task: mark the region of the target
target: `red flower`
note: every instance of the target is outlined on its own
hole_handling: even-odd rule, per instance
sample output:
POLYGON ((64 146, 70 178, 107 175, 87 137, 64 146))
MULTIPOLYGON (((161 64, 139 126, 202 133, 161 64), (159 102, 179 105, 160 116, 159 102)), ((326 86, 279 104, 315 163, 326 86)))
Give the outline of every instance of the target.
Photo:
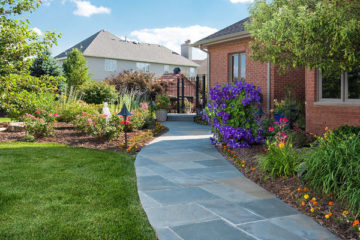
POLYGON ((287 137, 289 136, 285 133, 281 133, 282 137, 286 138, 287 137))
POLYGON ((280 118, 280 123, 285 122, 286 122, 286 123, 290 121, 286 118, 280 118))
POLYGON ((274 131, 274 127, 270 127, 267 129, 271 132, 273 132, 274 131))
POLYGON ((39 110, 37 110, 36 113, 38 114, 42 111, 39 110))

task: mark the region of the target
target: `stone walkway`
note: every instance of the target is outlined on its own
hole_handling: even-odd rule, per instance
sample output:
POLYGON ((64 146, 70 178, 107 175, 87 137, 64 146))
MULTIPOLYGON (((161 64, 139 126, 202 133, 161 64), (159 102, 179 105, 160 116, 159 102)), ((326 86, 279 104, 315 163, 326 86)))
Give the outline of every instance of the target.
POLYGON ((155 229, 160 240, 252 240, 256 239, 277 240, 305 240, 338 239, 310 218, 300 213, 243 176, 237 169, 227 162, 217 150, 209 143, 210 129, 206 126, 197 125, 191 122, 165 122, 170 131, 147 146, 138 155, 135 162, 138 181, 138 189, 140 198, 150 222, 155 229))

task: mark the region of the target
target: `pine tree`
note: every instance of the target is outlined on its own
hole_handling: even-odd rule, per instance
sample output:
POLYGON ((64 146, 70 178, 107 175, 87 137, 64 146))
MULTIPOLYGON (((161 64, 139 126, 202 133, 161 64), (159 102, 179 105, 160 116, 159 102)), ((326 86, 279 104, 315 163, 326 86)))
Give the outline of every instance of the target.
POLYGON ((39 77, 44 75, 55 76, 59 76, 63 74, 62 68, 58 63, 51 55, 49 51, 46 51, 40 55, 34 60, 33 64, 30 68, 30 72, 32 76, 34 76, 39 77))

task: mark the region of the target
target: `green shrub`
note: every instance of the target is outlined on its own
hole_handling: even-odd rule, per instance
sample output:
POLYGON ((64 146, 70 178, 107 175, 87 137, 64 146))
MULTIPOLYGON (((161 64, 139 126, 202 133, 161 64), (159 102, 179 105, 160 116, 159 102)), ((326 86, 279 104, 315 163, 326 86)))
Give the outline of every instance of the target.
POLYGON ((52 113, 45 110, 37 110, 35 114, 34 115, 26 113, 22 118, 22 119, 24 123, 26 132, 26 136, 25 139, 42 138, 40 137, 50 136, 54 134, 54 130, 53 126, 55 122, 57 117, 59 117, 60 116, 56 113, 52 113))
POLYGON ((91 104, 101 104, 105 102, 110 102, 114 101, 117 97, 117 93, 114 87, 102 82, 101 82, 92 81, 81 87, 83 95, 82 98, 86 103, 91 104))
POLYGON ((63 68, 65 76, 70 87, 71 86, 80 86, 85 83, 90 79, 90 74, 89 76, 87 62, 83 55, 81 51, 75 48, 67 55, 67 57, 63 64, 63 68))
POLYGON ((125 89, 120 92, 116 101, 115 101, 109 105, 110 110, 116 112, 116 113, 120 112, 124 104, 125 104, 128 110, 132 111, 140 107, 140 103, 145 102, 147 98, 146 97, 142 92, 135 90, 129 91, 125 89))
POLYGON ((121 121, 120 117, 116 115, 112 115, 112 116, 108 121, 105 115, 101 114, 90 114, 83 112, 76 116, 73 122, 79 129, 86 132, 90 135, 99 138, 112 139, 118 137, 123 129, 124 125, 124 121, 121 121))
POLYGON ((18 118, 26 113, 34 114, 36 110, 41 109, 49 111, 54 111, 54 103, 56 96, 57 87, 60 81, 63 81, 63 77, 44 76, 40 78, 34 77, 27 75, 9 75, 0 79, 0 108, 6 111, 11 118, 18 118))
POLYGON ((165 110, 167 110, 171 109, 170 100, 170 99, 167 95, 163 94, 159 96, 156 98, 155 105, 156 103, 155 110, 167 109, 165 110))
POLYGON ((282 119, 277 125, 276 127, 271 128, 271 132, 276 131, 276 133, 274 137, 266 141, 267 150, 265 154, 259 162, 260 167, 262 171, 269 173, 269 176, 273 177, 290 176, 294 176, 296 173, 296 169, 299 163, 299 156, 293 147, 292 140, 288 135, 286 131, 286 127, 288 123, 287 119, 282 119))
POLYGON ((343 135, 356 134, 356 135, 360 133, 360 126, 350 126, 344 125, 346 126, 342 126, 338 128, 333 131, 335 135, 343 135))
POLYGON ((306 170, 304 178, 308 185, 326 194, 329 194, 338 199, 348 204, 348 206, 359 214, 360 212, 360 158, 360 133, 356 134, 342 134, 340 135, 336 133, 327 131, 323 137, 318 137, 316 142, 313 146, 312 151, 307 154, 305 158, 305 162, 306 170))
POLYGON ((147 103, 142 103, 141 102, 140 107, 133 111, 133 115, 134 114, 131 118, 130 123, 131 121, 131 127, 136 130, 140 130, 149 127, 152 123, 153 125, 153 119, 147 103))

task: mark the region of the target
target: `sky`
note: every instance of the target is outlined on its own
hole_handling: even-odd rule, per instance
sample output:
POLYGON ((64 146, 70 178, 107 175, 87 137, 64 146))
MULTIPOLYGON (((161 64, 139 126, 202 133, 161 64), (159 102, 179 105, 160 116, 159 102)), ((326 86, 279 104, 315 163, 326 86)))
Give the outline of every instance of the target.
MULTIPOLYGON (((57 46, 53 47, 52 54, 54 56, 71 47, 90 36, 103 29, 108 31, 122 38, 146 43, 161 44, 176 52, 180 53, 180 45, 188 39, 194 42, 203 38, 248 16, 248 8, 253 0, 129 0, 43 0, 43 4, 33 13, 29 14, 30 25, 33 30, 41 35, 46 31, 55 31, 62 34, 57 46)), ((193 50, 193 59, 203 59, 207 56, 199 50, 193 50)))

